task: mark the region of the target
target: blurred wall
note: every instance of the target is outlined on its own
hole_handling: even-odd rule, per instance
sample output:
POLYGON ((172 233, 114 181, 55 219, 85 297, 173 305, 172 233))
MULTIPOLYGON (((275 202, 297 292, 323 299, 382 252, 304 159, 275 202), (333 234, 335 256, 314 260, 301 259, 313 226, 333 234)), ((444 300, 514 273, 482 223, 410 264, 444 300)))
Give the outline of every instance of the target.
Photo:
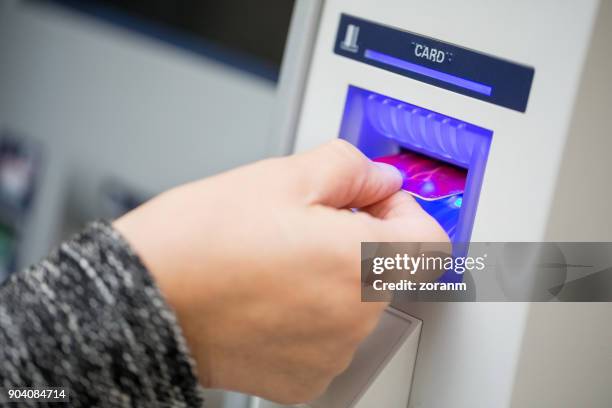
POLYGON ((55 6, 0 0, 0 128, 12 129, 42 143, 45 164, 34 214, 28 227, 22 263, 29 263, 46 253, 50 245, 66 232, 87 220, 104 215, 101 206, 101 188, 109 179, 116 179, 147 196, 180 183, 216 173, 265 156, 275 91, 273 83, 205 58, 55 6))
POLYGON ((612 358, 612 325, 609 324, 611 308, 609 303, 533 303, 530 307, 521 354, 518 365, 512 397, 511 408, 551 407, 560 408, 590 407, 595 408, 603 408, 610 407, 612 402, 612 389, 610 385, 612 358))

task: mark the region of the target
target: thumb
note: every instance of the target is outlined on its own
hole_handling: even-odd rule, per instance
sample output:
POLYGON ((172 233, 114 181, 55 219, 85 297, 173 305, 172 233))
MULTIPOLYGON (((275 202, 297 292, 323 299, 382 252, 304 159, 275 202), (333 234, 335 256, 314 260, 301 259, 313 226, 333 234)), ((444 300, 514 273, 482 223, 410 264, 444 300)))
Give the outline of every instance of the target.
POLYGON ((308 204, 320 204, 337 208, 358 208, 378 202, 388 197, 399 190, 402 184, 402 175, 394 166, 372 162, 356 148, 347 142, 337 139, 311 151, 294 156, 294 160, 298 161, 301 168, 305 168, 303 181, 308 204))

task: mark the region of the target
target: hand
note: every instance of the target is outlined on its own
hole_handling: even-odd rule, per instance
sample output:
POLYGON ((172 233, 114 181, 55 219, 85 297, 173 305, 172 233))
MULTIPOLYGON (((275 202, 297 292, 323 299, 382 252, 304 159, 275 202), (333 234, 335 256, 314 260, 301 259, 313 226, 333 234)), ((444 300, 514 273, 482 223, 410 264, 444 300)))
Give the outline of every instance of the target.
POLYGON ((391 166, 371 162, 349 143, 337 140, 308 153, 258 162, 211 178, 182 186, 165 193, 116 221, 115 226, 128 240, 155 278, 169 303, 175 311, 197 365, 198 375, 203 386, 240 391, 284 403, 306 402, 322 393, 333 378, 347 367, 358 345, 374 328, 386 303, 364 303, 360 301, 360 241, 447 241, 447 237, 434 219, 427 215, 408 193, 401 191, 401 175, 391 166))

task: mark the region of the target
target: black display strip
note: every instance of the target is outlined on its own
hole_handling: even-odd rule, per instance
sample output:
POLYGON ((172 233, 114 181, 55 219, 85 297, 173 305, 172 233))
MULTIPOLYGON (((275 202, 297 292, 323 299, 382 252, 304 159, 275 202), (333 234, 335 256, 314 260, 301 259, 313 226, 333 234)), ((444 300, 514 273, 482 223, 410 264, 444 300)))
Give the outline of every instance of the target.
POLYGON ((438 40, 385 26, 342 13, 334 49, 336 54, 458 93, 522 112, 526 111, 527 104, 534 74, 533 68, 504 60, 438 40))

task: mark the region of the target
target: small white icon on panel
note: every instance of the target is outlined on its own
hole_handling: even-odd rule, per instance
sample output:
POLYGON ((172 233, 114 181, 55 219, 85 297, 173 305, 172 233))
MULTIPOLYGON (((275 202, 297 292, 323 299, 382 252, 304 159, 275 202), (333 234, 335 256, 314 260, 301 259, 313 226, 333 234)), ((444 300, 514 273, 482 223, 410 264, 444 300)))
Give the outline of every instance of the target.
POLYGON ((344 40, 340 44, 340 48, 347 51, 352 52, 357 52, 359 48, 357 43, 360 27, 352 24, 349 24, 347 27, 344 40))

